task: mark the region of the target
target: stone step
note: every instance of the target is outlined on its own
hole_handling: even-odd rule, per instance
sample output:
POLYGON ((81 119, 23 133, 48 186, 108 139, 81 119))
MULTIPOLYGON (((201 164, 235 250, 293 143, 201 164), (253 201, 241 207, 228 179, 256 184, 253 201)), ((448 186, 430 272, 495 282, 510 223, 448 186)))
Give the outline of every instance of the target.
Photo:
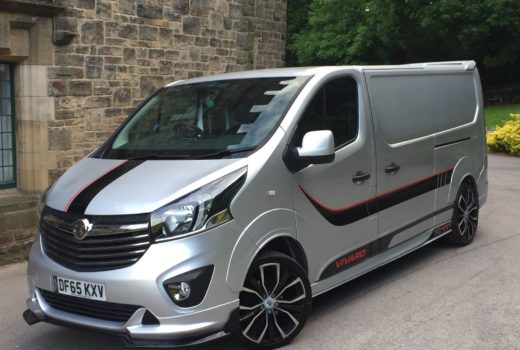
POLYGON ((3 265, 20 261, 26 258, 36 232, 37 216, 37 198, 14 193, 13 195, 6 195, 0 196, 0 266, 3 265))
MULTIPOLYGON (((27 209, 35 209, 38 203, 38 199, 34 197, 30 196, 16 195, 17 196, 0 197, 0 214, 10 212, 27 209)), ((1 225, 0 228, 1 231, 1 225)))
POLYGON ((0 232, 0 266, 18 262, 27 259, 31 247, 33 242, 36 231, 36 227, 31 228, 21 229, 8 232, 0 232))
POLYGON ((7 232, 36 226, 37 220, 37 216, 36 207, 35 205, 32 207, 23 207, 19 209, 7 211, 8 212, 0 212, 0 236, 3 232, 7 232))

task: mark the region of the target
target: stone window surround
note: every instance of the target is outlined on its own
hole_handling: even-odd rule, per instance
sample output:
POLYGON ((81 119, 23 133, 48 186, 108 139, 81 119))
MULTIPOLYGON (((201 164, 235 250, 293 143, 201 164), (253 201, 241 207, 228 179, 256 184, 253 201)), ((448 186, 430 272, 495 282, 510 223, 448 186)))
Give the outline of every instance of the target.
POLYGON ((17 189, 26 194, 38 194, 48 186, 48 170, 54 168, 56 161, 48 151, 48 121, 54 119, 54 99, 48 96, 47 89, 47 68, 53 64, 52 19, 45 17, 36 17, 13 13, 0 13, 0 61, 14 63, 15 111, 15 125, 17 170, 17 189))

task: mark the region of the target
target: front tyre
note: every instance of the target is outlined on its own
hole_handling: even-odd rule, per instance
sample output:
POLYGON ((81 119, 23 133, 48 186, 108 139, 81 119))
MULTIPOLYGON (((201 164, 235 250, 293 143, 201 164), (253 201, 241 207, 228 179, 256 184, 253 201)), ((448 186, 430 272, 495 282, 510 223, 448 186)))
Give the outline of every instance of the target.
POLYGON ((311 306, 311 289, 304 269, 294 260, 288 256, 278 252, 270 251, 261 255, 254 260, 249 270, 239 297, 240 301, 238 326, 235 333, 242 342, 249 346, 265 349, 276 348, 290 343, 302 329, 307 319, 311 306))
POLYGON ((470 244, 473 240, 475 236, 478 224, 479 206, 477 193, 474 187, 467 183, 462 183, 455 199, 452 221, 452 231, 448 236, 448 240, 453 244, 463 246, 470 244))

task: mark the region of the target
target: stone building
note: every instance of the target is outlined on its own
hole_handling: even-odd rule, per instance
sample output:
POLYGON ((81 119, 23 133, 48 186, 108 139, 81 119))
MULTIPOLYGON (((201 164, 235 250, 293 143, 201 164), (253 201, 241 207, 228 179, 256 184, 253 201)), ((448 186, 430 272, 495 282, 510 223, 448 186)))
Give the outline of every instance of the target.
POLYGON ((37 196, 70 166, 101 144, 143 98, 167 82, 219 72, 276 67, 284 65, 285 41, 286 0, 0 0, 0 265, 23 258, 33 238, 36 217, 35 208, 37 196))

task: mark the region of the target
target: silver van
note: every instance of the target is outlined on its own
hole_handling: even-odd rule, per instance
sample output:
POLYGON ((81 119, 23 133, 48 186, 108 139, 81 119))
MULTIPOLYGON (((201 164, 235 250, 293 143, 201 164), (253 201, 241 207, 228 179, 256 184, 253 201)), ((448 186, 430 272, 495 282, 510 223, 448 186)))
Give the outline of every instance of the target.
POLYGON ((470 244, 476 235, 479 210, 486 201, 488 180, 482 93, 478 72, 473 61, 386 66, 355 66, 277 69, 223 74, 170 83, 143 102, 104 145, 73 166, 43 194, 39 205, 39 230, 29 257, 28 276, 30 295, 24 317, 29 325, 41 321, 116 334, 130 346, 181 346, 204 342, 231 333, 250 346, 273 348, 287 344, 302 330, 310 311, 312 298, 442 237, 459 246, 470 244))

